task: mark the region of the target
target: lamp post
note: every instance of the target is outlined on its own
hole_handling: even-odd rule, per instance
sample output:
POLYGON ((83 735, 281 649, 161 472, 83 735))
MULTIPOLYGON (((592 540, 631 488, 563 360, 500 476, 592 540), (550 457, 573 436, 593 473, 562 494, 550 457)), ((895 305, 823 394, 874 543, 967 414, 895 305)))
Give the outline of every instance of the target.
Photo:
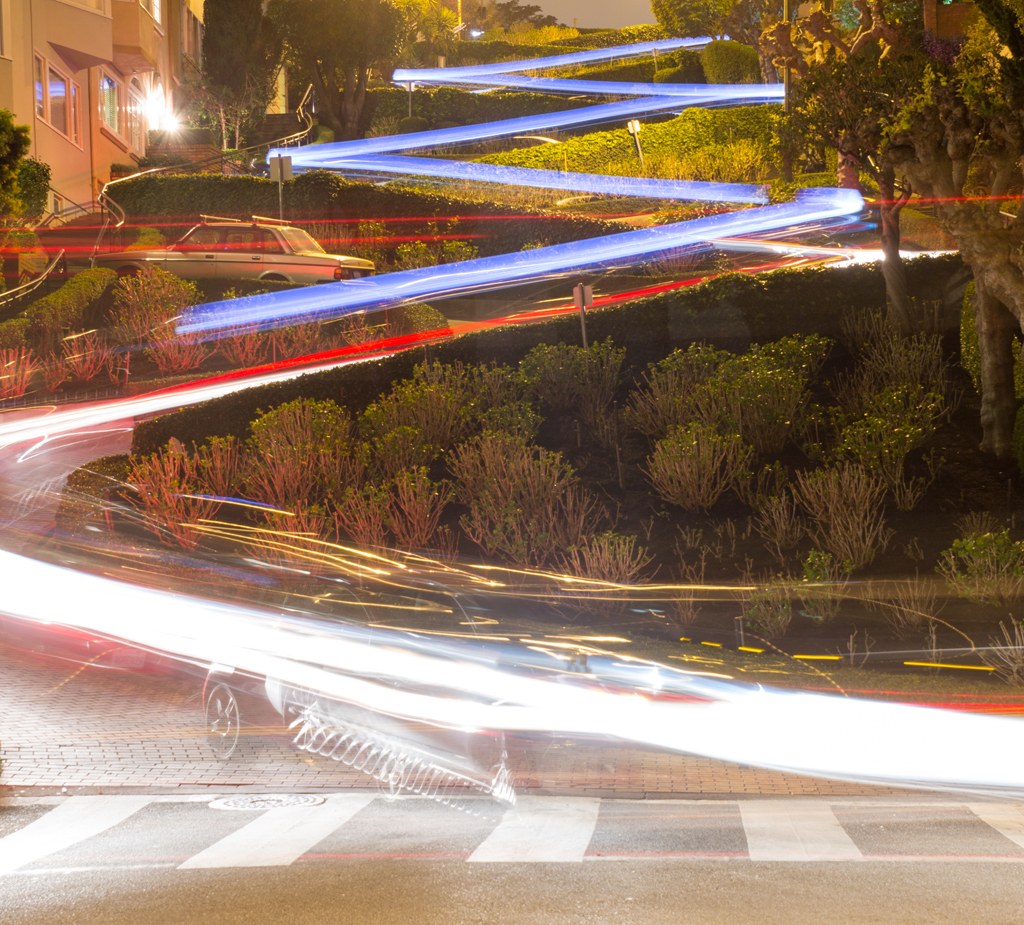
MULTIPOLYGON (((784 86, 784 113, 790 114, 790 78, 791 72, 788 66, 784 70, 783 78, 784 86)), ((783 0, 783 16, 784 20, 788 25, 790 22, 790 11, 789 0, 783 0)))

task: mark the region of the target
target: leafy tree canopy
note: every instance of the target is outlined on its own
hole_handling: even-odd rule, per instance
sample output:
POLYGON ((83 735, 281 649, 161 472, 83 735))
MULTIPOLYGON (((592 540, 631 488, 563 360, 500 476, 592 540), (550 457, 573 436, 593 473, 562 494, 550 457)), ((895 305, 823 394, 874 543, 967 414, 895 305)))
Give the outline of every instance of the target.
POLYGON ((684 37, 696 37, 721 34, 723 20, 729 13, 733 5, 733 0, 651 0, 651 10, 657 20, 669 35, 684 37))
POLYGON ((19 196, 18 175, 23 158, 29 150, 30 140, 30 128, 25 125, 15 125, 11 112, 5 109, 0 109, 0 218, 9 216, 21 207, 19 196))

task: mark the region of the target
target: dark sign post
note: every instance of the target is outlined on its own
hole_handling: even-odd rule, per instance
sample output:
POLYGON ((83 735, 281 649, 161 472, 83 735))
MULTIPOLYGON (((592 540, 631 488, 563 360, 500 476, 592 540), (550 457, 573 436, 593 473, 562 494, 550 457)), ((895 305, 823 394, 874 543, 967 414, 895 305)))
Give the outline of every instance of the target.
POLYGON ((290 156, 279 156, 270 159, 269 164, 271 181, 278 183, 279 189, 279 218, 283 223, 283 183, 293 180, 292 159, 290 156))
POLYGON ((573 296, 574 304, 578 308, 580 315, 582 335, 583 348, 588 350, 585 315, 586 308, 593 304, 593 295, 591 286, 581 284, 574 287, 573 296))

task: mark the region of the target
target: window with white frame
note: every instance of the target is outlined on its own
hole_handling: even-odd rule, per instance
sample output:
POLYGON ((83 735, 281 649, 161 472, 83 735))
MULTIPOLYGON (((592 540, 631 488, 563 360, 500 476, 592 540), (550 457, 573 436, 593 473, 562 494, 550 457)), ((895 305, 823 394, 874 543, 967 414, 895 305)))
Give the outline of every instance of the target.
POLYGON ((100 116, 101 121, 107 128, 116 133, 120 134, 121 128, 121 111, 122 89, 120 84, 106 72, 101 70, 99 80, 99 94, 100 116))
POLYGON ((76 144, 80 144, 80 87, 52 62, 37 53, 34 57, 34 103, 36 116, 76 144))
POLYGON ((162 0, 140 0, 141 5, 147 10, 155 21, 159 24, 161 23, 161 4, 162 0))
POLYGON ((142 90, 137 80, 133 78, 127 89, 127 101, 125 127, 125 137, 134 148, 139 151, 143 150, 144 116, 144 104, 142 90))

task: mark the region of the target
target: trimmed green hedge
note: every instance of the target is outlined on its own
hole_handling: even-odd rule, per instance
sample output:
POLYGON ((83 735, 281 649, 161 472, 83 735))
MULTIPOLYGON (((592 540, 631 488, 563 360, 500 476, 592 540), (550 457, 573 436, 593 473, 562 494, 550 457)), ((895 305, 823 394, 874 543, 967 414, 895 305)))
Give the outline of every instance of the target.
MULTIPOLYGON (((781 117, 782 106, 768 105, 717 109, 689 109, 679 117, 666 122, 644 125, 643 138, 644 151, 653 157, 662 154, 681 155, 715 145, 724 145, 743 139, 752 140, 762 148, 767 156, 775 142, 775 127, 781 117)), ((536 168, 557 169, 595 173, 604 172, 610 163, 635 156, 635 143, 626 128, 570 138, 558 145, 545 145, 487 156, 479 159, 487 163, 536 168)))
POLYGON ((594 32, 582 32, 578 37, 560 40, 560 46, 564 49, 571 48, 575 50, 609 48, 618 46, 666 39, 670 37, 660 25, 638 25, 615 30, 602 30, 594 32))
POLYGON ((23 317, 0 323, 0 349, 15 349, 27 345, 30 322, 23 317))
MULTIPOLYGON (((326 171, 311 171, 284 185, 285 216, 296 221, 346 221, 354 234, 359 221, 401 221, 401 236, 406 237, 428 233, 427 223, 459 217, 458 234, 469 238, 482 256, 519 251, 541 239, 553 244, 586 239, 622 230, 618 225, 589 218, 459 199, 445 194, 348 181, 326 171)), ((134 224, 159 224, 160 219, 171 216, 186 220, 204 213, 248 219, 252 214, 277 215, 277 184, 263 178, 201 175, 147 176, 117 186, 113 194, 134 224)))
MULTIPOLYGON (((481 94, 450 87, 441 87, 431 90, 417 88, 413 92, 413 115, 427 119, 432 126, 446 121, 461 124, 477 124, 584 107, 594 104, 592 100, 571 100, 542 94, 505 92, 481 94)), ((368 89, 360 124, 361 131, 365 132, 375 119, 401 120, 409 116, 408 91, 399 87, 368 89)))
POLYGON ((758 54, 752 47, 734 41, 713 41, 701 51, 701 59, 708 84, 753 84, 762 82, 762 78, 758 54))
POLYGON ((657 83, 671 83, 704 84, 707 80, 699 52, 684 49, 674 54, 675 66, 660 69, 654 76, 653 80, 657 83))
POLYGON ((58 530, 82 534, 86 529, 88 516, 95 514, 97 501, 108 502, 122 489, 128 475, 129 455, 116 455, 99 458, 73 471, 66 481, 55 516, 55 524, 58 530))
POLYGON ((28 322, 28 334, 31 339, 40 342, 78 328, 89 305, 96 302, 116 280, 116 273, 108 269, 90 269, 79 273, 66 282, 56 291, 32 303, 22 314, 28 322))
MULTIPOLYGON (((850 310, 882 307, 885 303, 885 284, 878 265, 784 270, 756 276, 729 274, 693 287, 591 312, 587 321, 588 338, 593 344, 608 337, 627 350, 627 363, 637 371, 675 349, 699 340, 739 350, 751 341, 768 342, 784 335, 818 333, 837 338, 843 315, 850 310)), ((280 383, 256 387, 139 424, 134 432, 133 453, 153 453, 174 436, 186 444, 201 444, 212 436, 247 436, 249 424, 259 412, 298 398, 341 400, 357 415, 393 383, 411 376, 413 368, 426 354, 442 362, 515 364, 537 344, 580 343, 580 322, 574 314, 530 325, 515 325, 458 336, 427 348, 406 351, 384 359, 346 366, 280 383)), ((960 257, 918 258, 908 266, 912 285, 929 292, 961 267, 960 257)))

